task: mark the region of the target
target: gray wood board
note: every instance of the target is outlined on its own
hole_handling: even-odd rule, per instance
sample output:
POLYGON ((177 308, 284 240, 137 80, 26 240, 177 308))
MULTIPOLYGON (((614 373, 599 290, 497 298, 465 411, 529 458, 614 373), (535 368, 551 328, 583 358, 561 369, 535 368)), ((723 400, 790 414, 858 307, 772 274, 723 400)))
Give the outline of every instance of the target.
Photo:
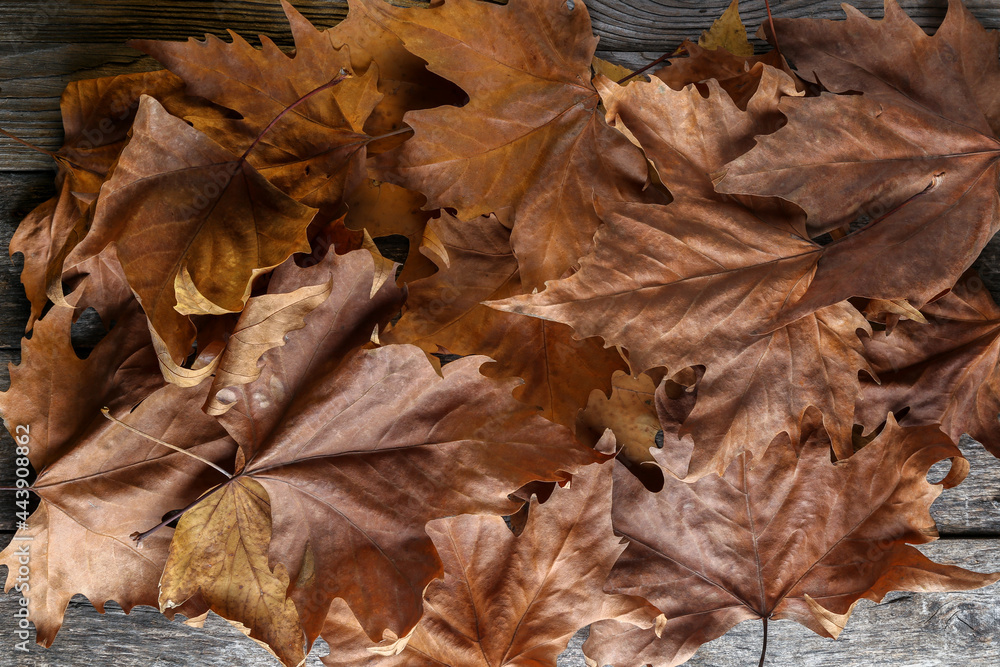
MULTIPOLYGON (((827 640, 788 620, 770 623, 767 666, 773 667, 817 667, 821 666, 864 667, 896 665, 962 665, 968 667, 991 667, 1000 661, 1000 584, 975 591, 956 593, 891 593, 883 604, 860 602, 839 641, 827 640)), ((65 624, 50 650, 31 645, 28 653, 14 653, 14 612, 19 608, 16 594, 0 596, 0 666, 37 667, 112 665, 119 667, 214 666, 275 667, 276 661, 220 618, 211 615, 203 630, 168 621, 151 608, 141 606, 125 616, 115 604, 107 604, 107 614, 100 616, 81 595, 74 598, 66 612, 65 624)), ((757 664, 761 643, 761 623, 745 621, 723 637, 703 646, 688 664, 694 667, 714 667, 757 664)), ((1000 571, 1000 551, 997 540, 944 540, 921 548, 930 558, 980 571, 1000 571)), ((559 667, 585 667, 580 647, 587 634, 585 630, 577 634, 559 660, 559 667)), ((306 663, 311 667, 318 667, 327 649, 321 642, 306 663)))

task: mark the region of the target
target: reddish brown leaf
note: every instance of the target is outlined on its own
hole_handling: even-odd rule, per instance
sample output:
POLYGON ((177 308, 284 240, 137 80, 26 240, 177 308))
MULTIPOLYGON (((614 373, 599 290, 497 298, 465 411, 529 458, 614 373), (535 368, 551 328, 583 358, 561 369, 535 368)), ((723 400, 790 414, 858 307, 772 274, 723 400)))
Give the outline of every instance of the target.
MULTIPOLYGON (((516 537, 501 517, 468 515, 436 520, 428 524, 428 532, 444 564, 444 578, 430 583, 425 594, 425 613, 398 658, 386 660, 385 664, 496 667, 507 665, 553 665, 577 629, 604 618, 649 628, 660 613, 639 597, 605 594, 601 588, 624 546, 611 530, 612 465, 589 466, 573 476, 571 488, 557 489, 543 505, 533 498, 524 531, 516 537)), ((332 655, 327 664, 342 664, 340 654, 332 655)))
POLYGON ((183 79, 190 92, 237 111, 242 119, 191 119, 197 128, 236 154, 248 151, 247 160, 274 185, 296 200, 331 213, 338 210, 346 193, 358 185, 364 174, 365 148, 369 140, 362 127, 381 97, 376 87, 376 69, 371 69, 360 77, 350 76, 333 87, 324 88, 351 67, 348 52, 335 47, 328 33, 320 32, 285 0, 281 1, 295 38, 296 50, 294 57, 283 53, 270 39, 262 37, 262 49, 256 49, 233 32, 231 44, 209 35, 204 41, 170 42, 136 41, 131 44, 156 58, 183 79))
POLYGON ((995 90, 1000 83, 996 35, 988 35, 959 2, 952 2, 944 25, 930 38, 891 0, 887 1, 885 19, 873 22, 851 8, 846 21, 781 20, 776 25, 782 47, 802 71, 836 91, 861 91, 864 95, 831 95, 781 102, 789 124, 771 136, 761 138, 758 147, 730 164, 718 186, 720 192, 775 196, 793 202, 806 211, 812 234, 835 229, 864 215, 867 224, 860 230, 826 247, 807 291, 789 303, 777 322, 781 323, 849 297, 907 300, 918 308, 954 285, 1000 226, 1000 195, 997 191, 999 143, 995 134, 995 90), (872 44, 889 45, 874 50, 872 44))
POLYGON ((969 271, 950 293, 924 307, 923 312, 928 322, 900 321, 890 334, 878 331, 865 341, 865 351, 881 381, 880 385, 866 384, 857 409, 857 420, 869 429, 878 427, 890 411, 898 413, 909 407, 905 423, 914 425, 937 424, 955 441, 965 432, 982 442, 989 451, 1000 457, 1000 372, 1000 312, 979 276, 969 271))
MULTIPOLYGON (((419 348, 403 345, 359 350, 342 361, 337 353, 348 333, 339 328, 340 300, 329 298, 283 346, 267 351, 260 378, 236 389, 237 403, 220 419, 241 447, 239 480, 250 476, 261 484, 270 499, 274 530, 269 550, 271 566, 283 565, 294 585, 289 589, 310 642, 318 635, 334 597, 346 599, 371 637, 378 638, 387 627, 401 637, 420 619, 423 588, 440 573, 440 562, 423 527, 428 520, 464 513, 510 513, 518 506, 506 497, 530 480, 555 480, 603 456, 574 442, 568 429, 551 424, 511 398, 512 383, 491 381, 477 372, 485 358, 470 357, 448 365, 440 378, 419 348)), ((369 255, 357 251, 339 268, 367 289, 374 269, 369 255)), ((267 620, 259 617, 250 627, 259 636, 267 634, 267 620)))
MULTIPOLYGON (((383 97, 365 123, 365 131, 373 137, 403 129, 403 116, 408 111, 464 102, 465 94, 453 84, 429 71, 424 60, 406 50, 401 40, 382 23, 378 11, 372 11, 371 3, 351 1, 349 5, 348 17, 325 33, 336 48, 348 48, 352 69, 356 74, 367 73, 374 64, 378 74, 378 89, 383 97)), ((381 141, 378 147, 383 150, 393 147, 381 141)))
POLYGON ((722 473, 743 448, 759 456, 778 432, 786 431, 797 443, 807 407, 819 407, 839 458, 852 453, 853 406, 859 392, 858 371, 868 369, 855 331, 869 329, 859 311, 844 301, 768 333, 764 324, 803 289, 821 247, 792 234, 796 220, 761 218, 740 202, 714 193, 708 173, 751 142, 757 130, 775 122, 777 98, 784 92, 795 93, 790 79, 770 68, 745 113, 713 81, 707 84, 713 92, 705 99, 693 86, 676 92, 658 81, 618 87, 606 82, 609 113, 635 134, 676 200, 667 206, 634 203, 599 205, 605 224, 595 237, 596 250, 581 261, 581 270, 567 279, 549 283, 544 292, 495 302, 496 307, 570 324, 579 336, 600 336, 627 349, 635 371, 664 366, 672 372, 699 365, 707 368, 699 388, 699 400, 680 433, 692 432, 696 444, 687 474, 693 479, 712 472, 722 473))
POLYGON ((845 462, 831 463, 826 442, 816 436, 796 449, 781 435, 753 466, 745 454, 736 459, 722 478, 709 476, 691 485, 666 476, 662 492, 650 493, 621 464, 615 467, 613 519, 615 532, 629 540, 629 545, 613 570, 606 591, 643 596, 658 607, 669 619, 658 631, 629 629, 608 621, 594 625, 583 651, 599 664, 634 664, 679 665, 703 643, 722 635, 739 622, 750 619, 792 619, 825 637, 837 637, 856 602, 863 598, 879 601, 891 590, 938 591, 971 589, 999 580, 1000 574, 982 574, 930 561, 911 545, 935 540, 937 531, 927 509, 942 490, 962 481, 969 467, 957 448, 936 427, 901 428, 891 419, 881 436, 845 462), (926 474, 935 461, 952 458, 952 469, 942 484, 928 484, 926 474))
POLYGON ((112 178, 103 186, 95 211, 93 227, 77 250, 84 258, 97 254, 112 241, 129 283, 138 297, 154 331, 161 337, 171 358, 178 364, 188 355, 195 330, 186 315, 240 312, 249 296, 250 281, 257 273, 278 266, 294 252, 308 251, 305 230, 316 211, 283 195, 251 166, 168 112, 153 98, 143 97, 130 142, 122 155, 112 178))
POLYGON ((224 413, 232 406, 238 395, 236 388, 256 380, 262 370, 260 360, 267 351, 284 344, 287 339, 297 335, 317 308, 322 307, 322 312, 315 314, 327 322, 329 328, 340 340, 340 347, 330 352, 341 358, 351 350, 368 342, 374 328, 381 329, 398 310, 404 294, 390 286, 382 289, 373 301, 370 293, 372 285, 361 279, 368 274, 371 261, 364 258, 365 250, 340 257, 331 251, 318 265, 307 269, 299 268, 290 260, 276 270, 271 277, 267 294, 251 298, 231 334, 219 361, 205 411, 217 415, 224 413))
POLYGON ((753 67, 759 62, 785 71, 789 76, 794 76, 781 56, 777 51, 772 51, 760 56, 737 56, 723 49, 711 50, 689 41, 684 41, 680 50, 685 53, 684 57, 670 58, 668 66, 655 70, 651 75, 667 83, 674 90, 681 90, 688 85, 714 79, 718 81, 721 88, 731 96, 739 108, 744 109, 757 90, 763 69, 753 67))

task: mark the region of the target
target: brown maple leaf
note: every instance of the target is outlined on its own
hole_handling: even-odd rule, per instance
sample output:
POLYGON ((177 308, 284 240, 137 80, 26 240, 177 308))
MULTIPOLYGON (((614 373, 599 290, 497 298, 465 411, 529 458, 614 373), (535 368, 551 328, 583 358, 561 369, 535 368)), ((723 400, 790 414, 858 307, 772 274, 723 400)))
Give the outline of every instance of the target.
POLYGON ((760 56, 737 56, 724 49, 711 50, 689 41, 685 41, 680 48, 684 56, 669 59, 669 65, 653 71, 651 75, 663 81, 677 91, 693 83, 700 83, 712 79, 717 80, 721 88, 731 96, 738 107, 745 110, 748 103, 755 93, 760 82, 763 69, 753 67, 759 62, 784 71, 794 77, 792 72, 778 51, 771 51, 760 56))
POLYGON ((18 228, 11 241, 10 251, 23 253, 24 263, 21 279, 31 306, 27 331, 40 315, 48 298, 60 305, 69 306, 61 288, 67 272, 79 274, 89 269, 75 266, 72 251, 86 233, 91 223, 91 205, 112 166, 125 146, 142 94, 154 96, 173 113, 210 115, 214 112, 209 103, 184 95, 182 81, 168 72, 160 71, 77 81, 67 85, 60 103, 65 134, 64 145, 52 156, 59 169, 56 179, 59 195, 37 208, 18 228))
POLYGON ((281 563, 272 570, 268 563, 268 548, 271 538, 271 515, 268 495, 257 481, 250 478, 240 478, 209 494, 180 518, 159 585, 161 610, 167 611, 181 605, 172 598, 185 602, 200 595, 215 612, 248 630, 248 636, 264 644, 286 665, 297 666, 304 661, 303 636, 294 602, 286 596, 290 578, 281 563))
MULTIPOLYGON (((406 112, 449 104, 459 105, 465 102, 465 94, 453 84, 428 70, 426 61, 406 50, 401 40, 381 22, 378 11, 373 11, 371 3, 350 1, 347 18, 324 33, 336 48, 348 48, 352 70, 356 73, 366 73, 374 65, 378 74, 378 89, 382 97, 365 124, 365 131, 372 136, 388 134, 403 128, 403 117, 406 112)), ((379 150, 392 148, 389 142, 379 142, 379 150)))
MULTIPOLYGON (((501 517, 467 515, 431 521, 426 528, 444 564, 444 578, 430 583, 425 594, 425 613, 398 656, 380 662, 385 665, 442 665, 458 667, 499 667, 503 665, 554 665, 576 630, 598 620, 612 619, 650 629, 659 612, 641 598, 625 595, 607 595, 601 590, 614 563, 625 547, 611 529, 612 465, 592 465, 573 475, 570 488, 556 489, 544 505, 532 498, 524 531, 515 536, 501 517)), ((343 629, 350 632, 352 620, 337 616, 338 623, 327 624, 327 632, 334 636, 343 629)), ((327 664, 343 664, 341 654, 332 652, 327 664)))
POLYGON ((706 98, 693 86, 675 92, 659 81, 620 87, 604 81, 609 114, 632 131, 675 198, 668 206, 633 203, 598 203, 605 224, 595 237, 595 251, 582 260, 580 270, 569 278, 549 283, 543 292, 494 302, 494 307, 570 324, 579 336, 597 336, 627 349, 635 371, 664 366, 673 373, 692 366, 706 366, 697 404, 681 430, 693 434, 696 443, 687 475, 694 478, 713 472, 722 473, 743 448, 759 456, 778 432, 787 431, 797 443, 808 406, 820 408, 838 458, 852 454, 853 406, 859 392, 858 371, 868 369, 856 331, 869 329, 865 319, 847 301, 833 305, 772 331, 766 325, 805 285, 822 247, 796 235, 798 220, 777 216, 714 192, 709 173, 752 144, 754 134, 781 121, 775 107, 782 94, 795 94, 794 84, 780 71, 765 67, 760 87, 744 113, 714 80, 706 83, 712 93, 706 98))
POLYGON ((524 293, 517 262, 510 247, 511 231, 494 216, 471 222, 463 222, 445 212, 428 225, 437 243, 423 250, 439 267, 437 274, 408 285, 407 304, 402 318, 382 338, 389 343, 412 343, 431 353, 444 349, 458 355, 485 354, 497 361, 483 367, 482 372, 489 377, 521 377, 526 382, 513 393, 522 402, 538 408, 543 417, 573 428, 580 409, 585 406, 592 390, 610 391, 612 374, 627 367, 618 350, 605 348, 600 338, 578 339, 567 325, 498 311, 481 303, 524 293))
POLYGON ((296 200, 329 213, 339 212, 345 194, 358 185, 364 175, 365 148, 371 139, 364 132, 364 124, 381 98, 376 86, 377 68, 372 68, 360 77, 348 76, 334 86, 330 84, 351 70, 348 50, 335 47, 328 33, 321 32, 284 0, 282 4, 291 27, 296 47, 294 57, 284 53, 269 38, 261 37, 262 49, 256 49, 233 32, 231 44, 209 35, 204 41, 170 42, 139 40, 130 44, 151 55, 183 79, 188 91, 240 113, 240 119, 191 117, 193 125, 236 154, 247 152, 246 159, 275 186, 296 200))
POLYGON ((1000 226, 1000 195, 997 191, 999 144, 997 137, 1000 77, 996 34, 989 35, 957 0, 950 3, 945 23, 931 37, 907 17, 894 0, 888 0, 885 18, 874 22, 848 6, 846 21, 788 20, 774 24, 783 50, 804 74, 836 92, 861 91, 862 95, 825 95, 803 99, 787 98, 780 104, 789 124, 772 135, 761 138, 758 147, 728 165, 718 187, 720 192, 773 196, 795 203, 806 212, 812 235, 837 228, 864 216, 866 226, 824 248, 808 290, 790 303, 777 322, 786 322, 821 307, 851 297, 905 299, 918 308, 953 285, 1000 226))
POLYGON ((82 257, 93 257, 113 242, 126 277, 150 321, 150 327, 159 336, 175 364, 187 357, 196 331, 187 316, 195 314, 219 314, 242 311, 249 294, 251 279, 257 274, 275 267, 295 252, 309 251, 305 230, 317 211, 294 201, 274 187, 241 156, 234 155, 185 122, 169 114, 155 99, 144 95, 133 129, 133 135, 111 178, 103 186, 95 209, 93 227, 75 251, 82 257))
POLYGON ((9 254, 21 253, 24 262, 20 278, 31 307, 25 331, 30 331, 48 303, 51 288, 58 284, 53 300, 63 306, 67 305, 63 297, 61 282, 63 271, 63 262, 68 251, 75 246, 86 223, 85 214, 88 204, 80 200, 74 193, 83 181, 91 181, 95 193, 102 180, 98 177, 78 179, 73 171, 59 173, 57 180, 58 195, 36 207, 19 225, 12 237, 9 246, 9 254))
POLYGON ((84 170, 106 177, 127 142, 129 132, 136 116, 142 94, 154 97, 173 114, 179 116, 196 115, 206 117, 222 114, 207 101, 185 95, 183 81, 166 70, 83 80, 69 83, 62 95, 60 106, 65 136, 63 145, 57 154, 57 162, 77 171, 84 170))
MULTIPOLYGON (((263 369, 256 381, 236 388, 237 401, 220 419, 240 446, 237 477, 215 490, 215 494, 245 479, 257 480, 269 500, 274 529, 268 552, 271 565, 283 567, 292 584, 288 591, 310 642, 319 634, 333 598, 345 598, 371 637, 379 638, 384 628, 402 636, 419 621, 423 588, 440 573, 440 562, 423 528, 430 519, 464 513, 509 513, 518 507, 507 496, 530 480, 556 480, 603 456, 576 443, 568 429, 551 424, 511 397, 512 383, 489 380, 478 373, 483 357, 471 357, 446 365, 442 379, 417 347, 405 345, 360 350, 341 360, 335 351, 343 345, 345 332, 336 327, 341 303, 333 298, 331 307, 319 306, 285 345, 265 352, 263 369)), ((233 606, 243 581, 233 580, 232 585, 200 587, 201 595, 214 610, 226 609, 261 639, 274 629, 251 605, 233 606)), ((372 264, 365 252, 350 253, 341 269, 363 287, 371 284, 372 264)), ((179 604, 192 592, 169 570, 161 587, 161 603, 179 604)), ((174 548, 210 550, 192 541, 174 548)))
POLYGON ((592 34, 589 17, 582 2, 570 9, 564 0, 513 0, 504 6, 467 0, 449 0, 426 9, 394 7, 380 0, 358 0, 381 25, 398 36, 409 51, 427 61, 431 70, 461 87, 470 97, 468 105, 410 112, 404 118, 415 134, 398 149, 375 159, 381 178, 427 195, 429 208, 453 207, 461 220, 472 220, 481 215, 513 211, 514 223, 511 239, 525 288, 541 287, 545 280, 561 277, 589 249, 599 222, 591 204, 594 194, 611 199, 640 199, 649 176, 642 155, 626 138, 608 128, 598 112, 599 96, 590 81, 590 69, 597 40, 592 34))
MULTIPOLYGON (((100 612, 107 600, 114 600, 127 611, 139 604, 156 605, 157 583, 165 561, 170 538, 166 530, 138 545, 128 536, 159 522, 171 511, 187 505, 220 479, 217 472, 207 469, 204 463, 129 432, 107 421, 100 413, 103 406, 130 425, 213 461, 231 460, 235 447, 217 422, 199 411, 207 389, 187 390, 162 384, 142 314, 133 300, 130 310, 84 361, 78 358, 69 341, 73 309, 55 306, 36 325, 31 339, 23 342, 21 364, 11 368, 11 388, 0 395, 0 409, 10 433, 27 449, 27 456, 38 475, 30 488, 42 502, 0 557, 0 563, 9 567, 6 591, 17 584, 18 561, 27 543, 31 561, 29 611, 40 644, 50 646, 61 625, 65 608, 74 594, 83 593, 100 612)), ((188 616, 199 614, 203 607, 195 602, 180 610, 188 616)))
POLYGON ((998 581, 1000 574, 983 574, 932 562, 911 545, 927 543, 938 536, 928 508, 941 491, 962 481, 969 468, 956 446, 935 427, 900 428, 891 417, 882 435, 846 461, 832 463, 820 430, 798 449, 781 435, 752 467, 746 453, 736 459, 723 477, 709 476, 691 485, 666 476, 662 491, 651 493, 620 464, 615 467, 613 529, 630 543, 612 571, 606 591, 646 597, 669 619, 655 631, 630 629, 609 621, 595 624, 583 651, 598 664, 635 664, 680 665, 701 646, 745 619, 793 619, 825 637, 837 637, 858 599, 880 600, 891 590, 937 591, 966 590, 998 581), (925 477, 933 463, 950 457, 953 468, 940 484, 930 484, 925 477))
POLYGON ((877 428, 885 419, 888 412, 899 414, 908 407, 904 423, 913 425, 936 424, 955 441, 964 433, 971 435, 995 455, 1000 456, 1000 372, 1000 310, 976 273, 970 270, 948 294, 924 307, 922 311, 928 322, 900 321, 891 332, 875 332, 865 343, 865 352, 879 376, 880 384, 866 383, 857 408, 857 420, 869 429, 877 428))
POLYGON ((427 199, 419 194, 389 183, 367 178, 347 197, 348 210, 345 222, 350 229, 367 231, 373 239, 395 235, 405 236, 408 242, 408 248, 404 266, 397 279, 400 285, 432 275, 435 268, 433 262, 420 252, 427 222, 432 216, 431 212, 421 210, 427 199))

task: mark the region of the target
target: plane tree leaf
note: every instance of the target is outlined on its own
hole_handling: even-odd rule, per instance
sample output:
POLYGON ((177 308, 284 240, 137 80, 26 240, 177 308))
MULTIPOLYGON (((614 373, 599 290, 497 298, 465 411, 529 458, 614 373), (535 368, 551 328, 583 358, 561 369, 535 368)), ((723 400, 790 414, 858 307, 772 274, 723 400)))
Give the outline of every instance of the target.
POLYGON ((931 591, 969 589, 997 581, 1000 574, 979 573, 931 561, 913 546, 935 540, 937 530, 927 510, 942 490, 962 481, 969 467, 954 444, 935 427, 900 428, 891 417, 882 435, 845 461, 832 463, 820 430, 798 448, 780 435, 757 462, 742 453, 722 477, 708 476, 691 485, 666 475, 662 491, 650 492, 621 464, 615 466, 612 517, 614 530, 630 543, 613 569, 606 591, 646 597, 669 619, 654 630, 624 628, 610 620, 594 625, 583 652, 599 664, 681 665, 702 644, 720 636, 741 621, 753 619, 791 619, 826 637, 838 636, 858 599, 880 600, 891 590, 931 591), (951 458, 953 468, 939 485, 928 482, 925 476, 933 464, 951 458))
POLYGON ((511 211, 515 215, 511 241, 526 287, 541 287, 545 280, 561 277, 589 249, 599 222, 591 204, 594 195, 612 199, 639 199, 649 177, 642 155, 625 137, 607 127, 598 111, 599 96, 590 81, 590 69, 597 41, 591 32, 589 15, 581 2, 572 9, 562 0, 514 0, 504 6, 467 0, 449 0, 427 9, 394 7, 380 0, 361 0, 358 4, 401 39, 406 49, 427 61, 429 69, 461 87, 470 97, 465 107, 446 106, 408 113, 404 118, 415 134, 395 151, 380 156, 376 162, 381 178, 427 195, 429 208, 453 207, 461 220, 472 220, 481 215, 511 211))
POLYGON ((789 303, 777 322, 782 323, 849 297, 905 299, 918 308, 950 288, 970 265, 1000 226, 1000 195, 997 191, 999 144, 994 126, 998 125, 996 89, 1000 78, 996 35, 989 35, 959 2, 951 2, 944 24, 930 37, 905 14, 894 0, 888 0, 885 19, 875 21, 848 7, 846 21, 790 20, 775 22, 782 48, 806 76, 813 76, 835 92, 858 91, 862 93, 782 100, 781 109, 789 123, 727 166, 717 188, 722 192, 779 197, 800 206, 807 214, 811 232, 816 235, 861 219, 863 227, 825 248, 807 291, 789 303), (909 75, 916 63, 921 76, 909 75), (891 45, 887 48, 870 49, 871 44, 891 45))
MULTIPOLYGON (((132 308, 85 360, 79 359, 69 343, 73 309, 54 307, 35 327, 32 339, 24 341, 22 363, 11 368, 11 388, 0 395, 0 409, 9 432, 28 446, 28 459, 38 474, 30 488, 41 503, 0 556, 0 563, 8 567, 6 591, 17 584, 19 548, 30 543, 31 570, 29 612, 39 643, 49 647, 61 625, 63 614, 73 594, 83 593, 100 612, 107 600, 113 600, 127 611, 137 605, 156 605, 157 585, 171 539, 167 529, 138 544, 129 535, 157 524, 171 511, 184 507, 217 482, 221 476, 203 463, 130 432, 102 417, 101 408, 107 406, 111 415, 144 432, 216 462, 231 460, 236 447, 217 422, 199 411, 207 389, 185 390, 164 383, 157 369, 144 319, 133 301, 132 308)), ((204 607, 196 600, 179 610, 187 616, 196 616, 204 607)))
POLYGON ((183 121, 170 115, 156 99, 144 96, 135 122, 132 139, 123 153, 112 177, 102 188, 94 215, 93 227, 77 250, 94 256, 112 242, 129 283, 143 307, 152 329, 163 340, 172 359, 179 364, 187 355, 196 332, 187 315, 241 312, 249 295, 250 281, 258 273, 278 266, 294 252, 309 251, 305 230, 317 211, 285 196, 240 156, 234 155, 183 121))
POLYGON ((280 190, 296 200, 324 211, 337 212, 345 197, 363 178, 368 137, 363 126, 382 96, 377 89, 377 68, 371 68, 361 76, 352 76, 348 50, 335 47, 328 34, 318 30, 286 1, 282 3, 296 42, 295 55, 284 54, 268 37, 261 37, 262 49, 255 48, 233 32, 231 44, 211 35, 202 41, 172 42, 140 40, 131 44, 156 58, 184 80, 188 91, 238 112, 241 118, 191 118, 195 126, 235 154, 247 153, 246 160, 280 190), (334 86, 330 84, 341 77, 346 77, 334 86))
POLYGON ((754 133, 778 121, 776 107, 782 94, 795 94, 794 84, 780 71, 769 69, 745 113, 711 80, 707 99, 693 86, 675 92, 659 81, 620 87, 604 82, 609 114, 633 132, 675 198, 670 205, 598 202, 605 224, 595 237, 595 251, 583 259, 578 273, 549 285, 540 293, 493 302, 494 307, 569 324, 579 336, 599 336, 628 350, 630 362, 637 371, 663 366, 673 373, 692 366, 705 366, 696 406, 681 429, 692 434, 696 443, 688 472, 693 479, 712 472, 722 473, 742 449, 759 456, 777 433, 786 432, 797 442, 808 407, 820 408, 837 456, 845 459, 852 451, 853 406, 860 390, 857 372, 868 369, 856 331, 870 328, 859 312, 847 302, 832 305, 776 330, 768 331, 767 322, 806 285, 822 247, 796 235, 798 219, 756 212, 753 206, 715 193, 708 174, 752 142, 754 133))
MULTIPOLYGON (((401 637, 415 626, 421 615, 423 589, 441 570, 441 563, 423 527, 429 520, 464 513, 510 514, 519 505, 507 496, 531 480, 557 480, 604 455, 576 443, 568 429, 550 423, 510 396, 513 383, 490 380, 477 371, 486 358, 469 357, 447 365, 441 378, 419 348, 403 344, 361 349, 343 358, 335 352, 343 345, 343 332, 335 326, 341 303, 329 298, 330 308, 320 305, 286 344, 264 353, 265 367, 256 381, 235 388, 236 402, 220 420, 240 446, 237 475, 228 485, 250 478, 257 481, 269 496, 273 529, 268 552, 271 567, 283 566, 292 583, 287 595, 294 601, 309 644, 319 634, 334 597, 345 598, 373 640, 387 629, 401 637)), ((346 255, 363 264, 343 269, 360 284, 371 285, 372 259, 362 252, 346 255)), ((271 621, 259 616, 246 624, 257 637, 268 635, 271 621)), ((208 605, 223 606, 223 599, 201 587, 200 593, 208 605)), ((170 597, 173 604, 183 603, 183 596, 170 597)), ((193 542, 175 548, 195 549, 193 542)))
POLYGON ((869 430, 877 428, 886 418, 888 412, 899 414, 906 408, 905 424, 936 424, 955 441, 964 433, 971 435, 995 455, 1000 456, 1000 375, 997 370, 1000 359, 1000 310, 976 273, 970 270, 948 294, 924 307, 922 312, 927 322, 900 321, 891 332, 875 332, 865 343, 865 351, 881 381, 879 385, 867 384, 858 404, 857 420, 869 430))
POLYGON ((570 488, 557 488, 543 505, 533 497, 524 529, 517 537, 499 516, 466 515, 430 521, 427 530, 444 563, 444 578, 431 582, 425 594, 425 613, 397 658, 383 661, 388 664, 498 667, 504 665, 553 665, 577 629, 604 618, 649 628, 660 613, 641 597, 603 593, 604 582, 624 546, 611 530, 612 465, 589 466, 573 476, 570 488))
POLYGON ((466 224, 446 212, 428 224, 438 244, 424 249, 425 254, 438 264, 438 273, 409 285, 406 309, 401 319, 382 337, 388 343, 413 343, 431 354, 441 348, 458 355, 485 354, 497 361, 482 368, 484 374, 493 377, 521 377, 526 383, 515 390, 514 396, 526 404, 539 408, 542 415, 554 422, 573 427, 580 409, 584 408, 592 390, 610 391, 612 374, 627 367, 618 350, 605 348, 600 338, 578 339, 567 325, 495 310, 481 303, 523 293, 517 261, 510 247, 511 231, 494 216, 466 224))

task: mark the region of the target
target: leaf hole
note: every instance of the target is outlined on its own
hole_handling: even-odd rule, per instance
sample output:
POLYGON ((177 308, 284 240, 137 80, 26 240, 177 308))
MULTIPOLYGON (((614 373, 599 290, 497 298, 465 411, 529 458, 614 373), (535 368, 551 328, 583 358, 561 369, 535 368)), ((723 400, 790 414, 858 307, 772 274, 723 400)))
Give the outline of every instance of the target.
POLYGON ((94 308, 88 307, 76 320, 71 327, 71 343, 79 359, 86 359, 94 347, 107 335, 108 331, 104 326, 100 316, 94 308))

